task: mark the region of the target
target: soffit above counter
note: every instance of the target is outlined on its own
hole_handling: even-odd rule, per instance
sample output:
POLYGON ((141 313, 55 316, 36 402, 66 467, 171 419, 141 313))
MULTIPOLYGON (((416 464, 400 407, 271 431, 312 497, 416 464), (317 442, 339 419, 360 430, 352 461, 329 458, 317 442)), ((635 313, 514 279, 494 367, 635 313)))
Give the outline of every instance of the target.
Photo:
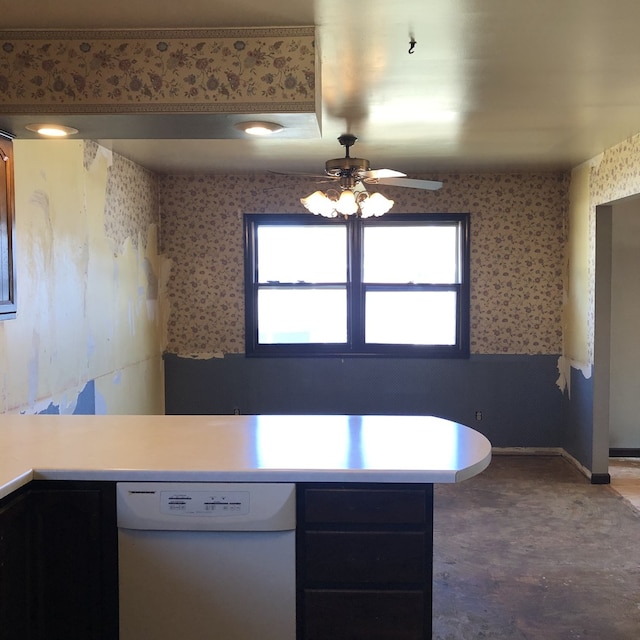
POLYGON ((19 138, 37 138, 37 134, 24 129, 27 124, 44 121, 73 127, 79 130, 78 137, 89 139, 230 139, 247 137, 234 126, 246 120, 275 121, 285 128, 277 135, 284 138, 315 138, 320 137, 314 27, 280 27, 276 28, 230 29, 55 31, 1 31, 2 53, 0 61, 0 128, 19 138))

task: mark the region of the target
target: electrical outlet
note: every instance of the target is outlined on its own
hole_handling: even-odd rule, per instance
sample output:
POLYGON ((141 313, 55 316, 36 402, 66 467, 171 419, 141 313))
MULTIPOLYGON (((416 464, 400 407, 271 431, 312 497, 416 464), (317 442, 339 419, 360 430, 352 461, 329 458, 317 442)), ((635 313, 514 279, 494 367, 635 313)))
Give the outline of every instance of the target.
POLYGON ((476 411, 475 414, 475 420, 477 421, 481 421, 482 419, 482 411, 476 411))

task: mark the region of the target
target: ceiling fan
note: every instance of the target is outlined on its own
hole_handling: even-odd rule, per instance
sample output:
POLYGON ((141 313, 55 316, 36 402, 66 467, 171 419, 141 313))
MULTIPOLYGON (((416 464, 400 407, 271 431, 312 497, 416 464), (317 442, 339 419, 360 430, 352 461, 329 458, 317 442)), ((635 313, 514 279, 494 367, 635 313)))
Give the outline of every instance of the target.
POLYGON ((342 134, 338 139, 339 143, 345 147, 345 157, 327 160, 325 171, 327 176, 345 182, 345 188, 351 188, 358 182, 364 182, 368 184, 380 184, 392 186, 408 187, 429 190, 436 190, 442 188, 442 182, 436 181, 412 179, 406 178, 406 174, 390 169, 370 169, 369 159, 355 158, 350 157, 350 148, 357 142, 357 137, 351 134, 342 134))
POLYGON ((426 190, 436 190, 442 188, 442 182, 436 181, 405 178, 406 174, 390 169, 371 169, 368 159, 350 157, 350 148, 355 144, 357 137, 351 134, 342 134, 338 139, 339 143, 345 147, 345 157, 328 160, 325 165, 326 176, 329 180, 338 182, 340 190, 329 190, 326 194, 318 190, 309 196, 301 199, 301 203, 312 213, 328 217, 335 217, 339 214, 346 216, 357 214, 361 217, 380 216, 390 210, 394 202, 379 193, 368 193, 364 184, 375 184, 414 188, 426 190))

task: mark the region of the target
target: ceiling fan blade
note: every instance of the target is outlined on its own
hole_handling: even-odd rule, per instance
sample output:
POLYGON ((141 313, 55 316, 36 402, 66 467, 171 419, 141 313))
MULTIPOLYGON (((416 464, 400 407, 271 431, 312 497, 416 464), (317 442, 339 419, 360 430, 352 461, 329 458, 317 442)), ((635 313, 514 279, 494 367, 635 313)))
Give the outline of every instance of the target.
POLYGON ((374 179, 387 178, 404 177, 407 175, 404 173, 389 169, 376 169, 374 170, 369 170, 362 173, 362 177, 365 179, 374 179))
POLYGON ((392 178, 382 178, 378 180, 378 184, 383 185, 405 187, 427 190, 439 190, 443 185, 443 183, 439 181, 426 180, 390 177, 392 178))

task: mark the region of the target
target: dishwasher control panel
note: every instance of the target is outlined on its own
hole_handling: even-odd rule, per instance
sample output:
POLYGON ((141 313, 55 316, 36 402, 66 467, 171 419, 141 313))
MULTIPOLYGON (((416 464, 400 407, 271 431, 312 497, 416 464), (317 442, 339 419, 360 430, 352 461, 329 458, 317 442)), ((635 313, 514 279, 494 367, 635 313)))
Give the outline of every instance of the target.
POLYGON ((228 516, 247 515, 250 511, 250 493, 246 491, 224 491, 220 492, 194 491, 160 491, 160 511, 164 514, 191 516, 196 515, 200 516, 223 517, 228 516))
POLYGON ((186 531, 282 531, 295 529, 295 487, 294 483, 206 482, 118 482, 116 486, 118 528, 135 530, 186 531))

